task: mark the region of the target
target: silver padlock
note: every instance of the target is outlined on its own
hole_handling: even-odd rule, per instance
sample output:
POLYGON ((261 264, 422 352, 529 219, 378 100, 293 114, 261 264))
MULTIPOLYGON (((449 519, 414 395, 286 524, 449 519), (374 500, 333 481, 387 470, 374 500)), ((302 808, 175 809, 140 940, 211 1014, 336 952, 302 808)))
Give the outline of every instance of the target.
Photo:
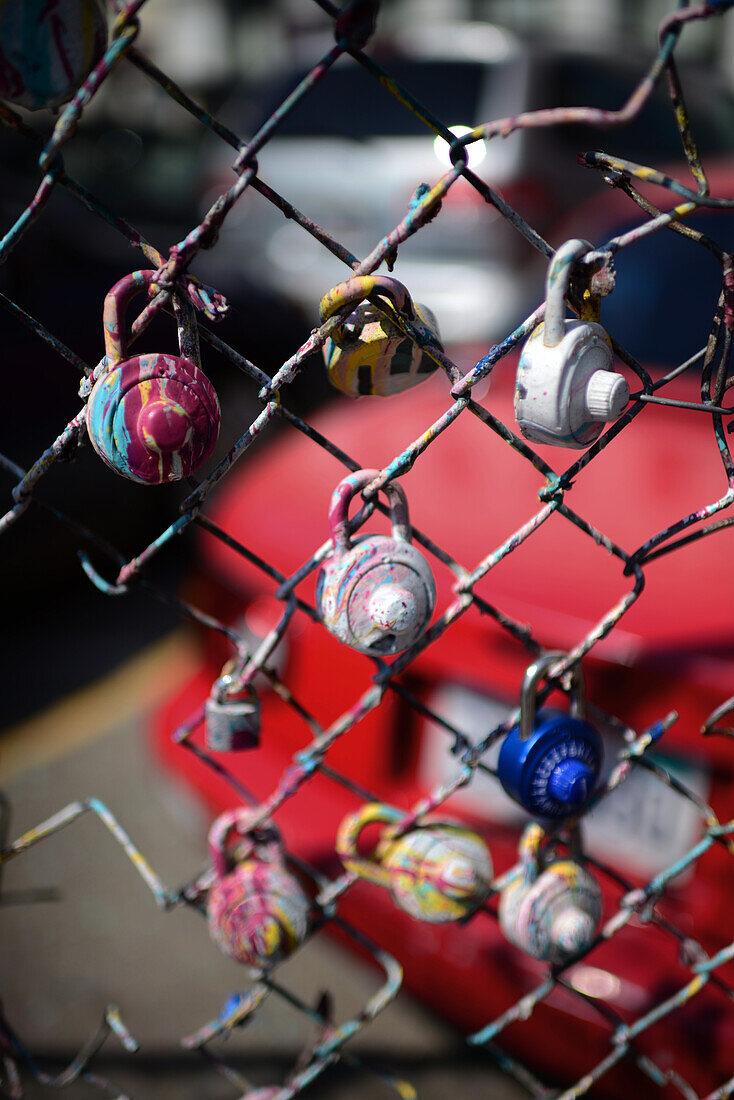
POLYGON ((214 683, 205 705, 206 746, 210 751, 223 752, 239 751, 257 747, 260 739, 261 711, 259 696, 249 683, 242 691, 231 694, 227 690, 232 681, 231 675, 236 662, 232 660, 225 665, 220 676, 214 683))
POLYGON ((533 823, 525 830, 520 845, 522 875, 508 884, 500 895, 499 920, 504 934, 510 942, 534 958, 561 966, 589 949, 594 942, 602 913, 602 894, 598 882, 586 868, 573 859, 557 859, 544 848, 545 832, 539 824, 533 823))
POLYGON ((347 304, 354 303, 356 307, 334 331, 324 345, 323 354, 330 383, 342 393, 354 397, 369 395, 387 396, 404 391, 429 377, 436 369, 437 363, 372 302, 385 299, 428 338, 438 350, 442 350, 437 321, 434 314, 425 306, 413 302, 407 288, 395 278, 379 275, 355 277, 334 287, 320 301, 320 314, 323 322, 347 304))
POLYGON ((515 393, 515 417, 522 434, 533 442, 578 449, 586 448, 597 439, 606 424, 619 418, 629 399, 629 387, 625 378, 612 370, 613 354, 609 338, 603 327, 597 322, 565 319, 564 315, 571 268, 574 261, 593 249, 585 240, 573 239, 561 246, 551 260, 547 274, 545 319, 532 333, 523 346, 517 371, 515 393))
POLYGON ((369 469, 355 472, 341 481, 334 491, 329 514, 332 548, 318 575, 316 594, 318 610, 326 627, 343 642, 362 653, 379 656, 401 652, 418 640, 429 623, 435 603, 435 583, 427 561, 411 541, 407 502, 403 489, 395 483, 389 483, 384 490, 389 502, 392 530, 391 536, 368 535, 351 538, 348 529, 348 507, 353 496, 378 476, 379 470, 369 469))

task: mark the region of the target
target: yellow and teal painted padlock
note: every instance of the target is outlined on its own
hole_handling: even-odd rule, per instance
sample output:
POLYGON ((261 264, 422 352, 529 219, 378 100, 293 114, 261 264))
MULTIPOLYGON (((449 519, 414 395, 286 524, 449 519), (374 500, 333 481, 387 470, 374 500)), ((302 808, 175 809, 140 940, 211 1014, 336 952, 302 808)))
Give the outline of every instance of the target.
POLYGON ((458 823, 428 817, 399 836, 395 835, 405 816, 400 810, 382 803, 368 803, 342 821, 336 837, 336 850, 346 869, 359 877, 389 890, 395 904, 415 919, 431 923, 443 923, 464 918, 476 910, 488 896, 493 876, 493 865, 488 848, 479 836, 458 823), (358 843, 361 832, 367 826, 375 823, 385 825, 374 853, 366 857, 359 854, 358 843))
POLYGON ((356 307, 333 332, 322 349, 330 383, 342 393, 354 397, 369 395, 388 396, 405 390, 425 380, 436 369, 437 363, 378 308, 380 300, 388 302, 420 331, 439 351, 443 351, 435 315, 426 307, 413 302, 405 286, 396 279, 386 276, 371 275, 355 277, 336 286, 323 297, 320 304, 321 320, 325 321, 344 306, 354 303, 356 307))

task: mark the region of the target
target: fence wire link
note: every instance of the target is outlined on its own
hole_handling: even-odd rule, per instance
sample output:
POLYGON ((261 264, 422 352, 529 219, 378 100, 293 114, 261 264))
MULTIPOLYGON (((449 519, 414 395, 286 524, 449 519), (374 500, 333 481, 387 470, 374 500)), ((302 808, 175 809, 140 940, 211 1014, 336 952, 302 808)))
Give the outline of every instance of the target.
MULTIPOLYGON (((734 265, 731 253, 684 221, 698 208, 734 209, 734 199, 712 197, 691 127, 673 51, 688 23, 720 17, 730 2, 691 5, 685 0, 663 20, 654 61, 621 108, 561 107, 489 121, 458 138, 364 50, 378 20, 376 0, 353 0, 340 9, 328 0, 315 1, 333 22, 335 42, 248 141, 233 132, 144 56, 135 45, 145 0, 114 4, 114 32, 105 54, 59 115, 38 156, 40 181, 26 208, 0 241, 0 261, 7 262, 42 216, 57 189, 64 188, 95 216, 115 228, 154 268, 149 301, 131 327, 134 340, 160 310, 173 310, 174 293, 183 293, 197 311, 199 336, 258 388, 262 409, 203 480, 190 480, 179 518, 130 560, 94 532, 43 500, 42 479, 57 461, 74 450, 86 433, 83 407, 27 470, 2 454, 1 467, 15 480, 11 506, 0 521, 3 531, 33 508, 44 509, 79 538, 81 567, 101 592, 122 597, 134 588, 177 608, 182 616, 230 639, 239 655, 227 685, 241 690, 259 673, 300 718, 311 742, 295 756, 263 803, 195 739, 204 719, 204 702, 173 735, 174 742, 228 782, 237 800, 253 808, 253 826, 264 825, 318 773, 362 801, 380 801, 379 796, 329 763, 329 751, 392 693, 447 735, 446 751, 455 761, 455 777, 401 812, 400 835, 482 773, 497 778, 486 753, 508 733, 512 718, 474 739, 416 697, 399 675, 472 607, 491 618, 533 658, 544 651, 532 628, 476 593, 476 585, 555 515, 566 521, 619 563, 619 599, 550 671, 541 700, 609 634, 644 591, 646 563, 734 524, 734 518, 716 518, 734 503, 734 464, 727 435, 734 406, 726 405, 734 318, 734 265), (268 427, 280 420, 354 472, 361 463, 287 407, 288 387, 342 319, 345 310, 322 323, 271 376, 207 327, 227 314, 227 298, 188 272, 199 251, 216 247, 217 234, 243 193, 254 190, 346 266, 349 276, 373 274, 383 263, 391 266, 401 245, 441 213, 441 202, 461 178, 542 255, 550 258, 553 250, 534 228, 467 166, 470 145, 524 130, 582 124, 612 131, 635 118, 663 79, 693 182, 692 188, 654 169, 599 151, 582 153, 578 161, 625 194, 642 215, 638 226, 583 257, 581 264, 600 293, 618 252, 663 229, 683 235, 715 255, 721 267, 721 293, 701 351, 656 382, 626 349, 613 341, 615 353, 640 381, 628 408, 584 453, 563 470, 556 470, 474 396, 477 386, 544 318, 544 303, 465 373, 411 321, 395 316, 406 335, 437 363, 447 377, 447 409, 381 471, 364 490, 355 529, 375 510, 387 511, 378 494, 412 467, 449 426, 471 414, 542 475, 543 486, 526 522, 477 562, 458 563, 425 532, 413 528, 413 539, 455 575, 454 596, 421 639, 390 662, 374 657, 372 683, 329 725, 295 698, 269 658, 278 639, 299 615, 320 623, 319 611, 302 595, 302 583, 318 569, 332 543, 325 542, 290 576, 217 525, 204 511, 209 495, 268 427), (431 132, 450 143, 451 167, 432 185, 419 180, 402 220, 360 259, 262 178, 256 156, 343 54, 375 79, 375 97, 391 94, 431 132), (181 241, 161 250, 67 173, 63 157, 95 95, 122 64, 134 68, 234 152, 235 179, 181 241), (600 453, 655 403, 710 415, 714 443, 723 465, 723 482, 700 507, 631 548, 619 546, 571 506, 574 482, 600 453), (254 564, 272 584, 284 611, 275 635, 253 653, 243 632, 152 582, 145 567, 191 524, 254 564), (699 366, 701 374, 701 402, 686 402, 664 396, 666 387, 684 371, 699 366), (640 181, 656 183, 671 194, 672 207, 659 209, 637 188, 640 181)), ((734 821, 720 821, 711 807, 649 755, 678 717, 673 711, 644 731, 628 730, 609 714, 602 717, 618 731, 618 763, 589 806, 593 808, 640 768, 693 808, 701 823, 701 840, 643 887, 636 887, 592 855, 585 860, 618 896, 616 912, 608 913, 590 950, 620 934, 630 922, 642 922, 677 946, 680 966, 675 989, 631 1022, 575 987, 567 978, 568 964, 549 966, 545 978, 504 1012, 466 1037, 471 1045, 484 1047, 529 1096, 566 1100, 587 1095, 616 1063, 632 1060, 653 1085, 704 1100, 674 1068, 658 1066, 640 1047, 638 1038, 713 986, 730 1012, 734 989, 722 971, 734 958, 734 940, 712 955, 657 908, 672 880, 716 846, 734 856, 734 821), (558 989, 595 1013, 608 1031, 608 1053, 566 1089, 552 1088, 498 1044, 506 1028, 527 1018, 558 989)), ((373 958, 383 972, 383 984, 354 1017, 338 1023, 328 992, 313 1006, 277 978, 277 965, 261 970, 248 990, 231 998, 218 1016, 181 1041, 219 1069, 242 1098, 293 1098, 335 1063, 362 1065, 345 1045, 396 997, 403 976, 399 962, 339 913, 340 900, 358 879, 352 870, 331 878, 286 851, 287 861, 311 887, 317 914, 308 937, 331 923, 373 958), (209 1045, 247 1023, 273 995, 283 999, 312 1023, 316 1035, 285 1080, 264 1090, 249 1082, 209 1045)), ((164 910, 186 905, 203 912, 213 873, 207 868, 177 890, 166 887, 108 807, 93 797, 66 807, 11 844, 4 821, 0 865, 89 811, 106 826, 164 910)), ((53 1078, 40 1067, 11 1026, 12 1006, 0 1011, 1 1084, 4 1095, 21 1098, 26 1077, 60 1088, 79 1077, 113 1096, 120 1093, 88 1067, 110 1031, 132 1052, 137 1045, 110 1004, 98 1030, 64 1071, 53 1078)), ((80 374, 83 399, 107 363, 90 366, 17 303, 0 294, 0 305, 80 374)), ((497 919, 496 897, 522 871, 520 863, 494 880, 487 900, 470 920, 497 919)), ((22 141, 40 142, 38 136, 12 107, 0 105, 0 119, 22 141)), ((700 732, 732 736, 732 729, 717 724, 734 706, 731 698, 714 711, 700 732)), ((374 1070, 386 1088, 405 1098, 416 1095, 410 1083, 374 1070)), ((567 819, 549 839, 574 849, 577 822, 567 819)), ((734 1095, 734 1075, 704 1098, 718 1100, 734 1095)), ((583 313, 584 303, 571 297, 570 306, 583 313)))

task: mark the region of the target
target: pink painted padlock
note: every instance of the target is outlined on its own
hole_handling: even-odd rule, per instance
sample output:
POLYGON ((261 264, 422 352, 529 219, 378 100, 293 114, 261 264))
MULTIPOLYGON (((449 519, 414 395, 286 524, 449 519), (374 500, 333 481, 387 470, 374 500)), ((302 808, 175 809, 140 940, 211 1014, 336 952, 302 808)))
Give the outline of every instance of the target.
POLYGON ((316 595, 318 609, 325 626, 339 639, 360 652, 376 656, 394 654, 406 649, 419 639, 428 625, 435 605, 435 584, 428 562, 411 542, 407 502, 402 487, 393 482, 386 485, 384 490, 390 504, 391 536, 376 535, 350 536, 347 525, 349 504, 354 495, 376 477, 379 471, 368 469, 355 472, 341 481, 334 491, 329 514, 332 548, 318 575, 316 595))
POLYGON ((70 99, 104 54, 107 44, 107 23, 103 5, 97 0, 5 0, 0 5, 0 98, 31 110, 57 107, 70 99))
POLYGON ((533 823, 526 828, 520 843, 520 855, 523 873, 502 891, 499 908, 500 925, 506 937, 516 946, 533 957, 559 965, 589 949, 594 942, 602 912, 602 892, 594 876, 578 862, 572 859, 556 859, 542 847, 546 833, 539 824, 533 823))
POLYGON ((273 824, 251 826, 257 812, 244 807, 224 812, 212 825, 208 840, 210 855, 217 880, 208 892, 207 915, 210 935, 221 951, 236 961, 257 969, 267 968, 283 960, 304 940, 309 930, 310 902, 297 879, 286 869, 281 840, 273 824))
POLYGON ((347 870, 390 891, 395 904, 416 919, 432 923, 442 923, 467 917, 483 902, 489 891, 493 875, 493 866, 488 848, 479 836, 457 823, 429 818, 396 838, 396 830, 405 818, 402 812, 385 804, 369 803, 343 820, 337 834, 336 849, 347 870), (371 823, 385 824, 373 854, 367 858, 357 852, 360 832, 371 823))
MULTIPOLYGON (((220 407, 216 392, 198 364, 188 357, 157 353, 128 357, 124 332, 125 309, 132 298, 150 285, 155 274, 154 270, 143 270, 127 275, 111 288, 105 300, 104 315, 106 370, 97 380, 90 395, 86 412, 86 425, 92 445, 105 463, 118 474, 142 484, 160 484, 188 477, 209 457, 217 441, 220 424, 220 407)), ((183 301, 189 332, 193 327, 193 310, 188 302, 183 301)))

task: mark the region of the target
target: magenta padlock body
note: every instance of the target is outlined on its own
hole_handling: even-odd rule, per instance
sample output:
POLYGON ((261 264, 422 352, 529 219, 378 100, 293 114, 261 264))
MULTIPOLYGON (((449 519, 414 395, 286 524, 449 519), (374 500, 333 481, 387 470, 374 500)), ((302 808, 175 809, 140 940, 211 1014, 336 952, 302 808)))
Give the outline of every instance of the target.
POLYGON ((152 283, 155 271, 133 272, 116 283, 106 297, 104 311, 105 346, 107 371, 98 378, 89 397, 86 413, 87 430, 95 450, 109 467, 126 478, 144 484, 160 484, 188 477, 209 457, 217 441, 220 423, 220 408, 216 393, 200 367, 187 357, 162 354, 147 354, 128 358, 124 333, 125 308, 131 298, 152 283))
POLYGON ((217 880, 208 892, 207 916, 210 935, 221 951, 236 961, 257 969, 267 968, 284 959, 305 939, 309 928, 310 903, 297 879, 286 870, 279 838, 272 826, 258 826, 248 833, 248 824, 254 817, 254 811, 241 808, 223 814, 213 823, 209 836, 210 853, 217 880), (240 837, 246 849, 232 853, 226 850, 228 839, 234 830, 240 837))
POLYGON ((429 565, 421 553, 411 543, 407 504, 402 487, 392 482, 384 487, 390 506, 392 532, 391 536, 369 535, 350 538, 347 526, 348 507, 353 496, 378 476, 379 471, 370 469, 355 472, 340 482, 333 494, 329 516, 332 544, 331 555, 325 559, 318 576, 316 598, 323 622, 336 637, 358 651, 377 657, 397 653, 411 646, 425 632, 435 605, 435 584, 429 565))
POLYGON ((107 22, 103 6, 96 0, 4 0, 0 5, 0 98, 30 110, 58 107, 71 98, 76 90, 103 56, 107 45, 107 22))

